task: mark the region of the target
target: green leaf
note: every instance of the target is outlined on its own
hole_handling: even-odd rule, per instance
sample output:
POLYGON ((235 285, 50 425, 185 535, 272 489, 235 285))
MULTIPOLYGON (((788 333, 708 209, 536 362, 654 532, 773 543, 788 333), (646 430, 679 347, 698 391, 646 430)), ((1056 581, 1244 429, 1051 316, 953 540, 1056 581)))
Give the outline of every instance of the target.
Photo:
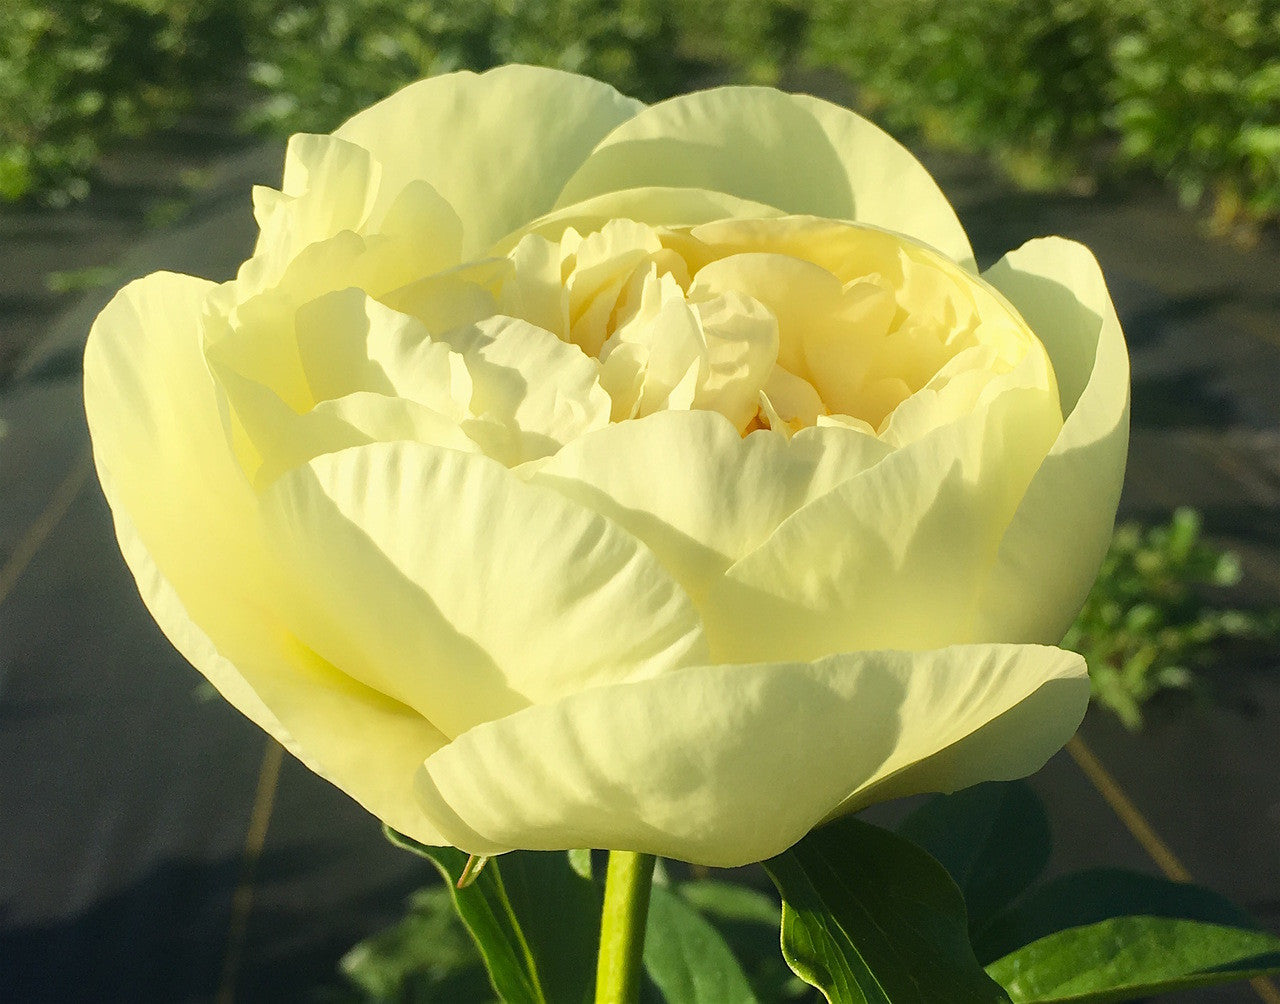
POLYGON ((1280 939, 1258 928, 1251 918, 1231 902, 1210 890, 1141 873, 1108 868, 1067 875, 1041 886, 990 924, 975 947, 979 958, 991 962, 987 972, 1004 984, 1015 1002, 1126 1000, 1159 992, 1231 982, 1280 968, 1280 939))
POLYGON ((775 936, 779 920, 780 906, 776 898, 759 890, 732 883, 707 879, 682 882, 678 890, 681 897, 692 905, 701 913, 716 922, 718 927, 735 924, 767 927, 771 938, 775 936))
POLYGON ((1171 881, 1162 877, 1116 868, 1097 868, 1062 876, 1037 888, 1014 907, 993 919, 973 945, 979 961, 986 965, 1036 941, 1063 930, 1132 915, 1196 921, 1223 926, 1251 929, 1257 926, 1239 907, 1216 893, 1191 884, 1171 881))
POLYGON ((652 888, 646 931, 643 961, 648 975, 669 1004, 735 1004, 757 1000, 737 960, 717 930, 692 907, 670 889, 656 885, 652 888))
POLYGON ((815 830, 785 853, 763 863, 783 897, 782 942, 784 956, 797 974, 821 991, 832 1004, 929 1004, 943 1000, 953 1003, 1008 1001, 1002 988, 983 973, 969 944, 964 899, 945 869, 913 842, 850 817, 815 830))
POLYGON ((397 922, 354 946, 340 959, 339 968, 343 975, 365 998, 377 1000, 410 1000, 419 1001, 457 999, 484 1000, 489 988, 475 945, 456 915, 448 891, 436 885, 413 893, 408 912, 397 922), (446 986, 468 986, 466 998, 434 996, 435 989, 446 986))
POLYGON ((594 960, 598 946, 602 894, 598 885, 576 873, 564 852, 512 852, 489 862, 470 885, 460 891, 455 886, 469 856, 453 848, 425 846, 386 827, 389 840, 434 862, 448 884, 455 908, 475 940, 495 990, 503 1000, 517 1004, 541 1004, 591 1000, 594 992, 594 960))
POLYGON ((987 972, 1005 986, 1015 1004, 1048 1004, 1052 1002, 1129 1000, 1157 993, 1220 984, 1280 971, 1280 939, 1266 932, 1163 917, 1127 916, 1060 931, 1016 951, 989 966, 987 972))
POLYGON ((962 892, 967 907, 970 933, 978 934, 993 916, 1033 884, 1048 864, 1052 843, 1049 820, 1040 799, 1025 781, 983 783, 950 795, 935 796, 915 811, 898 827, 898 833, 920 846, 945 867, 962 892))
POLYGON ((554 1004, 564 1001, 594 1000, 595 962, 600 940, 600 922, 603 900, 602 888, 598 883, 582 878, 573 868, 566 854, 558 852, 521 852, 504 855, 490 864, 501 863, 501 874, 514 912, 520 920, 531 951, 538 965, 547 999, 554 1004))
POLYGON ((792 972, 782 956, 779 944, 779 923, 781 907, 776 894, 732 883, 707 879, 683 882, 678 888, 679 895, 694 907, 716 927, 740 964, 757 997, 766 1001, 779 1001, 812 995, 812 989, 792 972))
MULTIPOLYGON (((602 886, 583 875, 590 853, 514 852, 489 861, 470 886, 455 889, 468 855, 453 848, 427 847, 389 829, 388 836, 395 843, 432 860, 448 884, 450 897, 476 943, 497 993, 505 1001, 541 1004, 591 1000, 594 994, 595 960, 598 949, 602 886)), ((713 1004, 756 1001, 737 959, 714 927, 673 891, 655 885, 651 895, 644 959, 649 979, 669 1004, 713 1004)), ((772 907, 771 924, 776 924, 777 907, 772 907)))

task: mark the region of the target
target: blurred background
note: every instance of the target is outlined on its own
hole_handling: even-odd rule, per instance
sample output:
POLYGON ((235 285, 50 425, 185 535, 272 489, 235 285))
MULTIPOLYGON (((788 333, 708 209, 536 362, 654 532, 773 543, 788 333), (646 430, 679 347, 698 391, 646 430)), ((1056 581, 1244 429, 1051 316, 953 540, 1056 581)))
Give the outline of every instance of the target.
POLYGON ((350 114, 413 79, 461 68, 481 69, 507 62, 536 63, 592 75, 644 100, 656 100, 717 79, 772 84, 794 70, 831 70, 856 87, 858 103, 899 130, 918 130, 929 143, 991 153, 1020 184, 1085 192, 1102 179, 1126 174, 1166 180, 1188 206, 1206 202, 1218 227, 1256 224, 1280 214, 1280 7, 1272 0, 950 0, 737 0, 727 4, 673 0, 314 0, 90 0, 6 0, 0 69, 0 198, 59 204, 84 196, 99 155, 193 111, 225 118, 231 129, 281 134, 330 130, 350 114))
MULTIPOLYGON (((0 0, 0 847, 0 1000, 469 1000, 484 992, 469 945, 450 917, 429 865, 384 844, 375 821, 285 756, 211 693, 150 623, 116 550, 108 513, 89 467, 79 388, 79 357, 91 317, 123 281, 160 267, 227 279, 252 247, 249 185, 278 183, 284 136, 325 130, 411 80, 445 71, 527 61, 596 76, 645 101, 720 83, 765 83, 845 102, 882 123, 921 155, 957 207, 984 266, 1032 236, 1057 232, 1086 242, 1102 261, 1134 354, 1133 450, 1115 547, 1068 643, 1088 656, 1096 699, 1079 742, 1034 779, 1058 837, 1051 872, 1107 863, 1197 880, 1245 905, 1264 924, 1280 932, 1280 654, 1280 7, 1277 0, 729 0, 0 0)), ((767 891, 763 899, 703 904, 709 916, 728 910, 762 998, 792 995, 767 919, 767 891)), ((1177 1000, 1280 1000, 1274 989, 1256 984, 1177 1000)), ((761 875, 747 871, 731 880, 762 889, 761 875)))

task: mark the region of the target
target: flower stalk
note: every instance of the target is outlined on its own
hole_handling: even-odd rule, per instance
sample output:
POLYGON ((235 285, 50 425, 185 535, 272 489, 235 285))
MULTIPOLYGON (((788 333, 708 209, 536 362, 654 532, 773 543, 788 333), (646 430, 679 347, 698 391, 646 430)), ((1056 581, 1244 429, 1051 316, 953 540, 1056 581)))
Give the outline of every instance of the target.
POLYGON ((656 860, 655 855, 624 851, 610 851, 607 868, 597 972, 596 1004, 631 1004, 638 1000, 643 950, 653 873, 656 860))

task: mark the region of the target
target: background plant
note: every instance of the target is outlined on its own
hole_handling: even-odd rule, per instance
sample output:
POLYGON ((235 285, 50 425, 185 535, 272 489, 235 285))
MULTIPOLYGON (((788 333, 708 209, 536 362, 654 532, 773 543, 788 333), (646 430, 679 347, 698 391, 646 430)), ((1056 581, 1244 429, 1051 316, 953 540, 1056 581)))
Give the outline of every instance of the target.
MULTIPOLYGON (((688 1004, 817 1001, 1011 1000, 1020 1004, 1145 998, 1155 993, 1231 982, 1280 968, 1280 942, 1234 905, 1207 889, 1123 869, 1099 868, 1045 879, 1053 846, 1048 812, 1029 784, 991 782, 919 802, 894 833, 849 817, 819 828, 754 872, 738 871, 729 882, 677 863, 659 869, 650 902, 640 1000, 688 1004), (763 891, 766 874, 777 890, 763 891)), ((590 999, 589 960, 600 932, 595 913, 603 894, 591 852, 513 852, 489 861, 470 884, 461 881, 468 856, 452 848, 429 848, 388 830, 391 841, 432 861, 444 882, 414 894, 405 918, 351 950, 339 966, 345 983, 330 999, 352 1001, 508 1000, 544 1004, 548 1001, 590 999)))
POLYGON ((1110 12, 1099 0, 1052 0, 1046 3, 1011 0, 819 0, 807 53, 814 64, 837 68, 860 86, 868 103, 898 129, 920 127, 930 141, 998 154, 1022 180, 1040 186, 1056 184, 1090 170, 1097 142, 1104 134, 1108 107, 1110 12))
POLYGON ((1130 0, 1111 49, 1114 101, 1113 121, 1119 132, 1123 157, 1172 181, 1184 202, 1195 205, 1207 196, 1213 199, 1215 221, 1222 226, 1242 217, 1255 219, 1280 216, 1280 3, 1275 0, 1164 0, 1160 4, 1130 0))
POLYGON ((535 63, 595 76, 641 98, 654 99, 675 92, 682 78, 677 52, 674 4, 666 0, 626 0, 608 4, 595 0, 339 0, 258 0, 255 32, 250 41, 250 77, 264 96, 251 115, 252 124, 282 131, 330 131, 346 117, 409 82, 429 75, 461 69, 481 70, 507 62, 535 63))
POLYGON ((6 0, 7 29, 0 37, 0 200, 37 194, 57 204, 81 195, 99 151, 164 125, 199 96, 230 83, 248 109, 243 124, 272 131, 325 130, 412 79, 461 68, 480 69, 506 62, 535 62, 595 76, 647 101, 727 79, 772 83, 795 66, 834 69, 854 83, 863 105, 898 130, 919 129, 928 141, 991 154, 1020 182, 1035 187, 1079 186, 1116 171, 1147 173, 1169 180, 1186 203, 1211 202, 1219 225, 1280 218, 1280 0, 743 0, 728 6, 701 0, 250 0, 90 0, 6 0))
POLYGON ((39 194, 48 203, 63 204, 86 193, 88 174, 102 149, 165 124, 237 55, 237 31, 231 2, 198 3, 193 0, 50 0, 7 0, 0 40, 0 200, 39 194))
POLYGON ((1215 591, 1238 584, 1242 572, 1235 555, 1219 550, 1201 538, 1201 519, 1193 509, 1177 509, 1169 523, 1148 528, 1132 523, 1118 528, 1097 580, 1084 607, 1063 643, 1087 657, 1094 700, 1115 713, 1130 729, 1142 726, 1142 706, 1162 691, 1192 691, 1205 685, 1199 672, 1221 657, 1220 646, 1231 641, 1263 641, 1275 638, 1280 629, 1280 614, 1225 608, 1216 604, 1215 591))
POLYGON ((719 75, 755 84, 775 85, 787 70, 804 59, 809 42, 811 14, 816 5, 812 0, 739 0, 732 4, 715 4, 703 1, 680 4, 676 10, 680 45, 695 65, 719 68, 719 75))

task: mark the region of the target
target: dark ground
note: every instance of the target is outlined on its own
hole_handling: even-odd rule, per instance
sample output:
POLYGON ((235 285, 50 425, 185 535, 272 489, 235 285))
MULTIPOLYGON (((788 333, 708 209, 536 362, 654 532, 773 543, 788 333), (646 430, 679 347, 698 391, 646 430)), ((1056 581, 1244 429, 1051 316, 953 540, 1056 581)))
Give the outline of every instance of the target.
MULTIPOLYGON (((9 426, 0 446, 0 913, 0 1001, 297 1001, 321 999, 344 949, 397 916, 403 896, 428 875, 423 864, 384 843, 372 818, 290 759, 208 690, 154 627, 117 552, 106 506, 89 467, 79 384, 79 357, 88 323, 112 290, 129 278, 161 267, 226 279, 250 248, 249 183, 278 180, 280 148, 247 147, 204 133, 198 143, 172 136, 109 162, 108 180, 85 205, 59 214, 0 212, 0 420, 9 426), (108 265, 110 287, 77 297, 44 292, 47 272, 108 265), (150 220, 182 213, 179 225, 150 230, 150 220)), ((975 159, 930 156, 930 164, 961 213, 984 265, 1032 236, 1056 232, 1088 243, 1102 262, 1130 342, 1134 367, 1133 444, 1122 514, 1160 520, 1181 503, 1201 508, 1209 536, 1239 552, 1245 564, 1241 601, 1275 604, 1280 596, 1280 249, 1273 239, 1248 252, 1209 239, 1159 191, 1120 190, 1085 199, 1017 193, 975 159)), ((1090 781, 1066 751, 1033 780, 1051 808, 1057 843, 1055 871, 1108 863, 1148 870, 1183 867, 1196 880, 1236 900, 1280 933, 1280 654, 1214 671, 1218 701, 1203 707, 1157 707, 1144 734, 1132 736, 1107 715, 1091 712, 1080 735, 1112 780, 1090 781), (1137 840, 1104 796, 1127 800, 1152 832, 1137 840)), ((1185 1001, 1280 1000, 1267 990, 1241 987, 1168 998, 1185 1001)))

